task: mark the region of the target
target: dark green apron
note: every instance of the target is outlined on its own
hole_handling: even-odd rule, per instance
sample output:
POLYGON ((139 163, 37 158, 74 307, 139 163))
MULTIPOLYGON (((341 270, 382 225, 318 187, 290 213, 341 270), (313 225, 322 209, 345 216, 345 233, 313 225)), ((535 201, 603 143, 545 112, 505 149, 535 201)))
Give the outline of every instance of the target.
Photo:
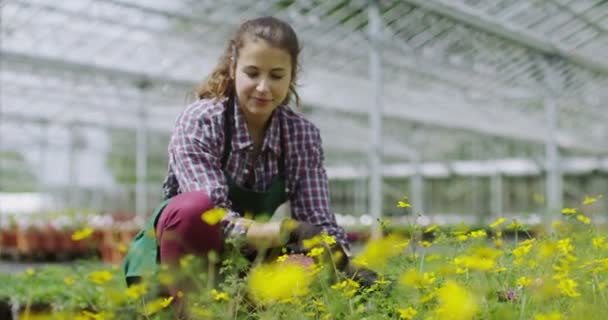
MULTIPOLYGON (((224 151, 222 159, 222 168, 228 187, 229 193, 228 197, 232 203, 232 210, 242 215, 246 213, 252 214, 254 218, 264 215, 271 216, 277 208, 287 200, 286 185, 284 176, 285 168, 285 146, 279 130, 282 150, 278 165, 279 174, 273 177, 269 190, 265 192, 257 192, 237 185, 225 169, 228 158, 231 151, 232 129, 234 125, 234 103, 229 98, 226 104, 224 134, 225 138, 224 145, 224 151)), ((156 224, 160 215, 171 199, 166 199, 156 208, 144 227, 135 237, 131 244, 122 265, 128 285, 137 282, 143 277, 154 275, 157 271, 160 260, 158 244, 155 234, 156 224)))

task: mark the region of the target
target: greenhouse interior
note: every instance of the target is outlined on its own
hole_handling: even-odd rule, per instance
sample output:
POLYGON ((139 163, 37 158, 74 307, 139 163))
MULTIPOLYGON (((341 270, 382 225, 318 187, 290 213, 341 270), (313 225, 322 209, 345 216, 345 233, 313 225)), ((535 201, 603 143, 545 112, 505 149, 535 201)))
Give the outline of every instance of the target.
MULTIPOLYGON (((293 107, 321 130, 332 212, 346 231, 367 230, 376 236, 384 223, 432 225, 484 225, 501 217, 533 226, 548 225, 567 208, 576 208, 600 225, 608 216, 608 206, 602 196, 608 195, 608 1, 598 0, 189 0, 5 0, 0 2, 0 231, 16 229, 78 230, 87 225, 95 229, 112 228, 137 232, 163 198, 162 187, 168 164, 167 146, 177 117, 195 98, 194 91, 217 64, 229 38, 244 20, 269 15, 286 21, 295 29, 302 45, 298 85, 301 107, 293 107)), ((37 250, 58 250, 59 243, 18 244, 16 239, 1 242, 3 261, 26 256, 37 250)), ((119 264, 121 256, 99 249, 104 260, 119 264)), ((120 244, 122 254, 130 238, 120 244)))

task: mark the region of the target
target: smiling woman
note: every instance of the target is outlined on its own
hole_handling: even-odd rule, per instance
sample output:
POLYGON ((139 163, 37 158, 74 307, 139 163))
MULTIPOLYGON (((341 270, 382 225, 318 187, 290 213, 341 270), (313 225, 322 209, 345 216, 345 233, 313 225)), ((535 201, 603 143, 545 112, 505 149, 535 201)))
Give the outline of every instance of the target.
MULTIPOLYGON (((364 285, 373 284, 377 274, 350 263, 349 245, 342 227, 338 226, 335 216, 329 209, 328 179, 323 164, 323 152, 319 128, 289 107, 292 100, 299 104, 296 83, 300 45, 295 32, 289 24, 272 17, 264 17, 244 22, 228 45, 217 66, 197 91, 199 100, 187 107, 178 117, 169 145, 169 169, 164 185, 166 199, 157 209, 144 230, 136 238, 130 249, 125 262, 125 271, 128 283, 139 281, 146 272, 154 272, 158 262, 178 269, 180 259, 190 254, 206 258, 211 251, 222 254, 231 246, 253 262, 257 258, 268 258, 266 253, 284 249, 295 255, 322 249, 302 245, 305 241, 324 234, 333 238, 332 244, 322 246, 331 257, 334 266, 359 280, 364 285), (286 201, 291 205, 291 218, 263 223, 286 201), (208 218, 211 209, 213 219, 208 218)), ((188 296, 177 292, 188 292, 188 282, 181 282, 169 288, 179 306, 188 296)), ((320 261, 320 255, 310 255, 288 260, 309 266, 313 256, 320 261)))

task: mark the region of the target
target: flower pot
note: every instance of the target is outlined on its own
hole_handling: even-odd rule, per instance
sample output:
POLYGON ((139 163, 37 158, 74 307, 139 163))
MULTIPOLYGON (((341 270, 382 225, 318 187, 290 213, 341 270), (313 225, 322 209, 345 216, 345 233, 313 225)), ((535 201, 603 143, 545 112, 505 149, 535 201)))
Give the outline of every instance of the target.
POLYGON ((58 231, 52 228, 48 228, 44 230, 41 230, 40 235, 39 243, 41 251, 47 254, 52 254, 58 252, 59 246, 56 235, 58 231))
POLYGON ((16 233, 16 246, 18 253, 30 256, 40 251, 42 238, 41 234, 39 230, 34 228, 29 228, 25 229, 18 229, 16 233))
POLYGON ((0 250, 3 249, 12 249, 16 247, 17 241, 17 233, 16 229, 3 229, 5 230, 0 230, 0 250))

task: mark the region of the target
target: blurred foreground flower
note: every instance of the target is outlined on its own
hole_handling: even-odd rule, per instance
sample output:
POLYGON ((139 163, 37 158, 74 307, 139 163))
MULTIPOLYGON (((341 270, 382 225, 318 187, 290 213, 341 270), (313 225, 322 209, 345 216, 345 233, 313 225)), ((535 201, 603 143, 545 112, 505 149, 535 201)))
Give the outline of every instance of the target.
POLYGON ((541 314, 537 314, 534 316, 534 320, 560 320, 564 319, 560 313, 558 312, 551 312, 553 313, 541 314))
POLYGON ((287 261, 282 263, 275 262, 270 264, 265 264, 259 265, 253 268, 249 275, 247 284, 249 292, 258 303, 267 304, 278 302, 287 302, 294 298, 306 295, 309 291, 309 286, 313 280, 313 276, 307 268, 297 263, 287 261))
POLYGON ((425 288, 431 286, 435 282, 436 278, 434 272, 426 273, 419 273, 415 268, 410 268, 401 276, 400 283, 403 285, 416 288, 416 289, 420 289, 425 288))
POLYGON ((401 236, 393 234, 381 239, 368 242, 366 246, 360 254, 359 254, 353 259, 353 263, 358 266, 367 267, 373 269, 377 269, 384 265, 387 261, 389 259, 403 252, 404 244, 406 247, 409 241, 401 236))
POLYGON ((475 297, 467 290, 458 284, 452 281, 448 281, 445 285, 437 290, 437 294, 439 302, 439 307, 435 310, 438 319, 464 320, 473 319, 478 311, 479 307, 475 297))
POLYGON ((225 215, 227 211, 223 208, 214 208, 212 209, 207 211, 203 213, 202 213, 201 217, 204 222, 210 225, 216 225, 225 215))

